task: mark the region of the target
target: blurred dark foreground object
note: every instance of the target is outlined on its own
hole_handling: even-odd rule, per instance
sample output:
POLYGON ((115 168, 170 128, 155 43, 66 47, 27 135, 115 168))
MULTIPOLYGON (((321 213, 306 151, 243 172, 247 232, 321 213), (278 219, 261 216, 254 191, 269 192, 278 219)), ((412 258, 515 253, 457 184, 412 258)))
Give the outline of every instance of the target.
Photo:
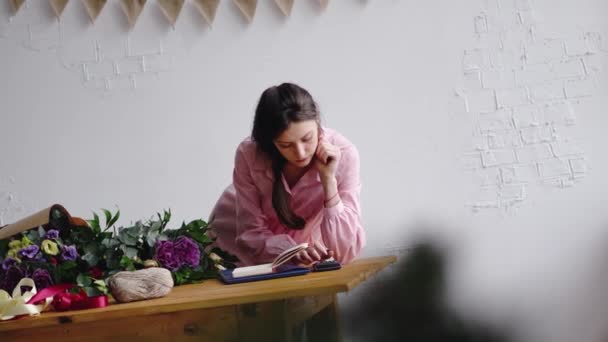
POLYGON ((369 288, 362 296, 361 305, 346 313, 344 318, 350 322, 356 341, 400 341, 433 342, 507 342, 504 333, 462 320, 448 309, 445 303, 445 265, 444 258, 438 250, 425 242, 414 247, 407 257, 396 265, 395 274, 369 288))

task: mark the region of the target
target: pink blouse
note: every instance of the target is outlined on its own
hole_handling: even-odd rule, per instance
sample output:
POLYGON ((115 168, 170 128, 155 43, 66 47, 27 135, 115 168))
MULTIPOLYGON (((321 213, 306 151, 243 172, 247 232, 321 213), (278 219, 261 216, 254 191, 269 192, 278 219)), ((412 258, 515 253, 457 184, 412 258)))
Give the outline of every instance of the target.
POLYGON ((365 245, 365 234, 362 227, 359 200, 360 194, 359 155, 355 146, 343 136, 334 130, 324 128, 324 136, 331 143, 340 148, 341 156, 336 173, 339 196, 341 200, 337 205, 329 208, 324 207, 325 196, 317 169, 312 167, 291 189, 283 176, 282 180, 286 190, 290 195, 290 205, 294 213, 305 219, 307 225, 301 230, 295 230, 284 227, 278 218, 272 204, 273 175, 270 160, 258 150, 255 142, 248 138, 241 142, 236 151, 233 183, 224 191, 214 208, 209 220, 212 235, 217 238, 216 243, 219 247, 237 256, 241 261, 240 265, 250 265, 270 262, 279 254, 286 249, 303 242, 319 242, 334 253, 336 259, 342 263, 348 263, 356 257, 365 245))

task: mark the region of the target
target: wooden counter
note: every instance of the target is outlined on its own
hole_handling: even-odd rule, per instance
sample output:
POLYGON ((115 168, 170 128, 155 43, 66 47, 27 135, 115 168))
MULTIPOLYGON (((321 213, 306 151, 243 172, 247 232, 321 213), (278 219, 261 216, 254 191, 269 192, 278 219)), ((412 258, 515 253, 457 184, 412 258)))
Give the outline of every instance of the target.
POLYGON ((202 283, 175 287, 167 297, 123 304, 113 304, 105 308, 60 312, 46 312, 38 316, 0 322, 0 341, 31 341, 60 339, 64 341, 174 341, 290 341, 294 333, 294 328, 306 321, 309 340, 339 340, 339 329, 336 312, 336 294, 350 290, 396 260, 394 256, 362 259, 358 260, 336 271, 316 272, 301 276, 238 284, 226 285, 217 280, 208 280, 202 283))

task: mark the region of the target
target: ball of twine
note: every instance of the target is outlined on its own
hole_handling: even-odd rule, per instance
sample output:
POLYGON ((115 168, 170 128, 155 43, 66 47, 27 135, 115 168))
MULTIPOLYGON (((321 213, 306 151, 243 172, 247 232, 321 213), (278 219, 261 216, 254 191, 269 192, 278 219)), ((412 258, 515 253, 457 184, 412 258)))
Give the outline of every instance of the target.
POLYGON ((121 271, 107 279, 107 284, 110 291, 117 302, 128 302, 161 297, 167 295, 171 290, 174 285, 170 271, 164 268, 154 267, 133 271, 121 271))

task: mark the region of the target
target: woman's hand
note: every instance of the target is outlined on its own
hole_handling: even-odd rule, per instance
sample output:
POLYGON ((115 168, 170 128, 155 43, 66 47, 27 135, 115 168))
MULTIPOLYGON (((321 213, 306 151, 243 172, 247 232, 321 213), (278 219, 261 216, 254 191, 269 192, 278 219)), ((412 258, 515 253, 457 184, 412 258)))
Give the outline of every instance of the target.
POLYGON ((333 257, 334 253, 323 246, 320 243, 316 242, 314 244, 296 254, 295 259, 298 263, 304 266, 309 266, 314 263, 333 257))
POLYGON ((319 141, 315 155, 315 165, 319 172, 320 176, 322 180, 327 180, 335 178, 335 175, 339 161, 341 156, 340 151, 338 147, 332 144, 327 141, 321 136, 319 141))

